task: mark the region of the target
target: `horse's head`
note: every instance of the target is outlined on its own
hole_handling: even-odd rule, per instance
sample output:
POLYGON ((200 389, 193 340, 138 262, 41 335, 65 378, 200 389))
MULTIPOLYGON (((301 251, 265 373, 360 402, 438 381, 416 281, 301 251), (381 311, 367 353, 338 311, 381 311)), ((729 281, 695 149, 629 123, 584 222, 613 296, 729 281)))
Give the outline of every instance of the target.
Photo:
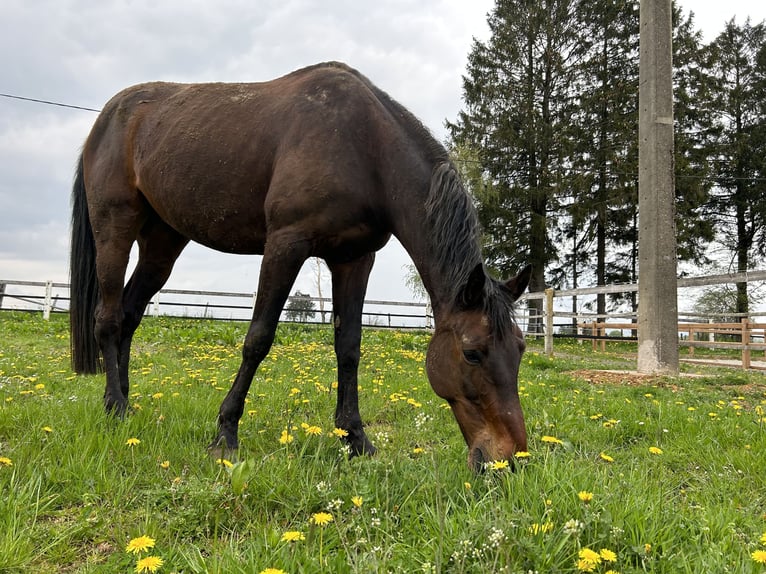
POLYGON ((502 284, 486 276, 482 265, 477 267, 461 290, 453 310, 442 317, 428 349, 427 370, 430 383, 436 393, 449 402, 469 449, 468 464, 474 470, 481 470, 485 462, 500 460, 512 461, 514 453, 527 450, 527 439, 523 415, 518 394, 517 380, 521 359, 525 346, 522 333, 511 317, 510 304, 521 296, 529 282, 531 271, 529 265, 515 277, 502 284))

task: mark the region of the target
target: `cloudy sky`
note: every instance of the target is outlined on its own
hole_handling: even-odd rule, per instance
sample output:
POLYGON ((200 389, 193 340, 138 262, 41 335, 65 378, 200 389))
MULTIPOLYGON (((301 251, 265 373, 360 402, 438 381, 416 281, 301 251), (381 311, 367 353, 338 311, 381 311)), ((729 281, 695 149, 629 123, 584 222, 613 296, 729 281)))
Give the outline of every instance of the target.
MULTIPOLYGON (((312 63, 329 60, 347 61, 413 111, 442 140, 444 119, 454 119, 461 105, 461 80, 472 38, 487 38, 486 14, 493 8, 494 0, 323 0, 218 0, 4 0, 0 25, 0 93, 99 109, 117 90, 149 79, 187 82, 267 80, 312 63)), ((67 282, 69 200, 73 171, 80 148, 95 119, 96 113, 0 97, 0 279, 67 282)), ((166 287, 253 292, 257 287, 259 257, 225 255, 191 244, 181 257, 166 287)), ((749 15, 756 23, 766 18, 766 4, 749 0, 683 0, 680 6, 694 11, 696 25, 710 41, 733 16, 740 24, 749 15)), ((410 259, 394 240, 379 254, 368 294, 369 299, 412 300, 404 284, 402 268, 410 259)), ((306 268, 295 287, 315 294, 310 272, 306 268)))

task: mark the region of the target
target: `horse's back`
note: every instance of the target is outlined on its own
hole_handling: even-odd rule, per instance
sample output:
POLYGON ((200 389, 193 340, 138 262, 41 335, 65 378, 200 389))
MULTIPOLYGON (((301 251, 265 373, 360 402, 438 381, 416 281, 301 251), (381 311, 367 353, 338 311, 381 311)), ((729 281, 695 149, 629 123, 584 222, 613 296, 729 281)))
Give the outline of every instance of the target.
MULTIPOLYGON (((391 116, 376 96, 368 80, 343 64, 331 63, 305 68, 269 82, 184 84, 158 82, 137 85, 118 93, 105 107, 84 147, 84 159, 92 168, 90 179, 98 185, 118 174, 127 174, 125 193, 139 193, 164 220, 188 238, 220 250, 247 253, 261 253, 269 230, 302 223, 307 234, 317 237, 360 223, 365 230, 365 218, 383 222, 379 171, 382 133, 393 128, 391 116), (109 161, 87 161, 98 156, 109 161)), ((360 248, 378 248, 383 240, 377 237, 360 248)))

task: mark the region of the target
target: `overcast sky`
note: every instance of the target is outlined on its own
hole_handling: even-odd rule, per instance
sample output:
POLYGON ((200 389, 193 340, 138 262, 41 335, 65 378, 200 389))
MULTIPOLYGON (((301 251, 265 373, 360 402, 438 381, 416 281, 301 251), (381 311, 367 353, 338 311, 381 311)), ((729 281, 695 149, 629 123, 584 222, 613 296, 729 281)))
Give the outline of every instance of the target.
MULTIPOLYGON (((419 116, 441 141, 445 138, 444 119, 454 120, 461 106, 461 80, 473 37, 487 39, 486 15, 494 6, 494 0, 324 0, 316 3, 309 0, 151 0, 4 0, 0 22, 0 93, 100 109, 115 92, 135 83, 153 80, 192 82, 215 81, 263 81, 319 61, 338 60, 351 64, 419 116)), ((69 203, 74 166, 82 144, 97 114, 0 97, 0 279, 68 281, 69 203)), ((224 255, 192 244, 184 251, 166 287, 172 288, 238 291, 256 291, 260 257, 224 255)), ((711 41, 733 16, 741 24, 749 15, 755 23, 766 18, 766 3, 749 0, 684 0, 681 7, 694 10, 696 26, 711 41)), ((411 300, 401 269, 410 259, 394 240, 379 253, 368 293, 370 299, 411 300)), ((299 277, 296 288, 316 294, 308 269, 299 277)))

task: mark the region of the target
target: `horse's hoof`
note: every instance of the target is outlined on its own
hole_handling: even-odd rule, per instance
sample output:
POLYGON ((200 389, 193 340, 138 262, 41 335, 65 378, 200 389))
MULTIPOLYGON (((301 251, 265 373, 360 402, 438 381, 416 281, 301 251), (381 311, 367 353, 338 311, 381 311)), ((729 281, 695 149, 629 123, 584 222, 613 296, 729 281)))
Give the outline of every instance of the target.
POLYGON ((207 448, 209 455, 216 459, 220 459, 231 460, 235 456, 238 449, 238 442, 236 438, 228 437, 221 431, 216 438, 207 448))

